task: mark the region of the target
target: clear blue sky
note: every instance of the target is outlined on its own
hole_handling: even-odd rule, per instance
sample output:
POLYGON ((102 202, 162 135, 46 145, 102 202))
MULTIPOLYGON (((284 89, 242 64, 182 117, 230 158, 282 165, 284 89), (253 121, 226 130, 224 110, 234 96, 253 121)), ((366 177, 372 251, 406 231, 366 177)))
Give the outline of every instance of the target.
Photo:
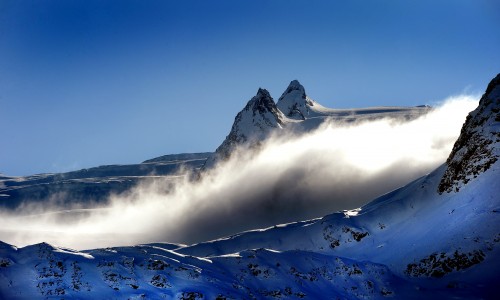
POLYGON ((430 103, 461 92, 483 92, 490 79, 500 71, 500 2, 494 0, 406 1, 313 1, 269 0, 233 1, 122 1, 66 0, 52 1, 0 0, 0 172, 9 175, 25 175, 44 172, 56 172, 100 165, 136 163, 163 154, 215 150, 229 131, 236 114, 256 92, 259 87, 265 87, 276 100, 292 79, 299 79, 311 97, 326 106, 337 108, 389 105, 409 106, 430 103))

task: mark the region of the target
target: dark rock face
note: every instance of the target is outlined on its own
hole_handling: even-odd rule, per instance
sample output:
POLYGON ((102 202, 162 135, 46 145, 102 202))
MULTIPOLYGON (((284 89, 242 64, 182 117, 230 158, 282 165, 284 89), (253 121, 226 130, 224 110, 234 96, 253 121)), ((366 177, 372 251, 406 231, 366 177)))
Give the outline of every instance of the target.
POLYGON ((434 253, 424 258, 418 263, 408 264, 404 274, 414 277, 432 277, 439 278, 449 273, 469 268, 476 264, 480 263, 484 260, 485 256, 484 252, 480 250, 475 250, 468 253, 461 253, 456 250, 453 254, 439 253, 441 254, 434 253))
POLYGON ((331 224, 323 227, 323 236, 324 240, 328 242, 331 249, 336 249, 334 248, 339 247, 343 244, 351 243, 354 241, 359 242, 363 241, 361 240, 371 234, 367 231, 356 231, 360 229, 356 229, 346 226, 342 226, 341 230, 334 228, 331 224))
POLYGON ((273 99, 269 93, 266 89, 259 88, 256 96, 252 98, 252 100, 248 102, 244 110, 248 111, 251 107, 254 117, 257 113, 264 114, 269 112, 276 117, 276 121, 281 124, 284 122, 280 116, 280 113, 273 99))
POLYGON ((498 159, 500 155, 498 146, 500 141, 500 74, 498 74, 490 83, 480 101, 478 107, 467 116, 465 123, 462 128, 461 133, 458 139, 455 143, 452 151, 447 161, 448 167, 444 174, 438 187, 438 193, 449 192, 458 192, 462 186, 466 184, 472 179, 489 169, 498 159))

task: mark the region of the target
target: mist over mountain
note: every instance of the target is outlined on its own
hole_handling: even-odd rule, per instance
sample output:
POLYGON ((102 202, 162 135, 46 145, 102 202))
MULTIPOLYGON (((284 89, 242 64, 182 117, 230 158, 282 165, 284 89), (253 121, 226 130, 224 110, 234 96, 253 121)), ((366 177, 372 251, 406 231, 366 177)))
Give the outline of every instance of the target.
MULTIPOLYGON (((10 213, 2 213, 0 238, 13 237, 25 242, 33 239, 32 235, 80 246, 104 242, 145 243, 137 246, 111 247, 79 251, 44 243, 18 247, 5 243, 0 244, 0 298, 14 299, 73 298, 165 298, 169 299, 324 298, 326 290, 333 297, 350 299, 415 298, 492 298, 497 288, 500 250, 498 164, 500 136, 500 73, 488 86, 477 107, 464 119, 477 102, 467 97, 455 97, 432 109, 428 107, 383 107, 345 110, 328 109, 309 98, 298 81, 292 81, 276 104, 267 91, 261 88, 236 117, 230 133, 214 154, 169 156, 143 162, 156 169, 165 164, 171 167, 155 180, 138 184, 125 194, 110 195, 105 209, 86 208, 83 216, 67 221, 47 213, 58 206, 42 199, 40 203, 49 204, 49 211, 30 206, 30 214, 18 219, 15 214, 23 213, 27 199, 10 213), (235 230, 262 228, 266 223, 271 227, 248 231, 209 241, 210 236, 218 237, 235 230), (309 213, 320 218, 275 225, 288 219, 300 220, 309 213), (150 242, 166 240, 179 243, 179 236, 190 244, 150 242), (37 227, 56 233, 45 236, 37 227)), ((28 179, 4 177, 2 194, 5 199, 16 199, 6 192, 28 179)), ((50 185, 59 175, 40 175, 30 179, 32 185, 50 185)), ((71 180, 82 180, 84 171, 75 173, 71 180)), ((99 178, 99 168, 89 173, 99 178)), ((116 172, 115 166, 102 172, 116 172)), ((126 178, 125 172, 114 176, 126 178)), ((141 164, 131 170, 142 170, 141 164)))
POLYGON ((260 88, 257 93, 236 116, 230 132, 226 138, 216 150, 214 156, 207 161, 206 167, 211 167, 220 159, 227 160, 232 152, 237 148, 258 149, 263 141, 271 135, 303 134, 316 130, 322 125, 333 120, 339 124, 358 123, 364 121, 388 118, 403 121, 413 120, 429 112, 431 108, 425 105, 414 107, 379 107, 355 109, 332 109, 324 107, 307 96, 304 87, 296 80, 292 80, 276 104, 267 90, 260 88))
MULTIPOLYGON (((432 109, 426 106, 416 107, 378 107, 355 109, 328 109, 315 101, 304 120, 290 119, 278 110, 270 94, 262 88, 237 115, 228 137, 214 153, 168 155, 146 161, 138 165, 106 166, 59 174, 44 174, 27 177, 12 178, 2 181, 2 203, 0 239, 21 246, 41 242, 70 246, 78 249, 150 242, 161 240, 180 243, 192 243, 205 241, 247 230, 323 216, 327 212, 356 208, 371 200, 431 171, 445 161, 466 115, 478 103, 470 96, 451 97, 432 109)), ((308 104, 304 87, 294 79, 285 90, 280 101, 308 104)))

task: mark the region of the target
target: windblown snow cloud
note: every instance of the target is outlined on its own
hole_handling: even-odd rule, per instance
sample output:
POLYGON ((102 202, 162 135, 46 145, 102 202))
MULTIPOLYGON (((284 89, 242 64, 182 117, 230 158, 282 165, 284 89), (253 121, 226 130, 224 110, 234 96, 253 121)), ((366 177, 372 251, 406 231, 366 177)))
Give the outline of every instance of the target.
POLYGON ((107 208, 85 209, 47 213, 47 211, 58 211, 57 207, 31 208, 36 215, 20 217, 14 214, 4 214, 0 216, 0 239, 20 246, 42 241, 82 249, 88 248, 160 241, 187 243, 203 241, 250 229, 266 227, 275 224, 322 216, 338 210, 356 208, 379 196, 431 171, 445 161, 459 133, 467 113, 477 107, 477 96, 459 96, 449 98, 430 113, 415 120, 403 123, 388 119, 344 125, 332 121, 324 124, 312 133, 296 136, 290 134, 272 137, 265 142, 258 153, 236 152, 229 161, 220 164, 196 181, 188 180, 189 176, 182 176, 170 191, 165 192, 165 182, 161 180, 136 187, 127 197, 112 197, 107 208))

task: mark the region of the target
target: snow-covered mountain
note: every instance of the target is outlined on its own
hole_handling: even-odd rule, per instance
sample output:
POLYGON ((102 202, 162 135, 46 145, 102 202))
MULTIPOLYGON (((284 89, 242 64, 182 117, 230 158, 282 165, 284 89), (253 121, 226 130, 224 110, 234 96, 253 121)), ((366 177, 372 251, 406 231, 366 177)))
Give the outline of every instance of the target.
POLYGON ((236 116, 230 133, 214 153, 194 153, 167 155, 147 160, 140 164, 120 165, 110 165, 56 174, 40 174, 22 177, 14 177, 0 174, 0 208, 14 209, 24 204, 37 202, 42 203, 55 200, 62 205, 78 205, 84 207, 89 204, 103 203, 113 194, 119 195, 128 191, 139 183, 161 177, 167 177, 174 174, 182 168, 187 171, 213 166, 217 160, 227 158, 238 145, 257 149, 261 141, 277 130, 289 130, 298 133, 306 133, 316 128, 326 120, 333 119, 337 122, 352 122, 366 119, 391 118, 410 120, 430 111, 430 107, 379 107, 356 109, 331 109, 324 107, 307 96, 304 88, 297 80, 293 80, 279 99, 277 105, 267 90, 259 89, 257 93, 236 116))
POLYGON ((259 142, 266 138, 273 130, 283 128, 285 122, 285 118, 282 112, 278 110, 277 106, 267 90, 259 88, 257 93, 236 116, 233 125, 229 134, 219 147, 215 150, 216 156, 207 161, 207 166, 213 165, 213 159, 227 159, 236 146, 245 144, 251 147, 257 146, 259 142))
POLYGON ((277 103, 278 109, 285 114, 288 118, 300 120, 305 120, 313 115, 319 105, 316 103, 306 95, 304 87, 296 80, 293 80, 279 99, 277 103))
POLYGON ((386 118, 398 119, 405 121, 412 120, 430 111, 431 107, 423 105, 416 107, 375 107, 356 109, 336 109, 326 108, 306 95, 305 88, 296 80, 292 80, 276 104, 267 90, 260 88, 257 93, 236 116, 229 134, 216 150, 214 155, 207 160, 206 167, 211 167, 220 159, 227 159, 236 147, 253 148, 258 148, 259 144, 272 133, 278 130, 287 130, 295 133, 304 134, 315 129, 327 120, 334 120, 339 123, 386 118))
POLYGON ((271 227, 266 229, 250 231, 218 240, 188 246, 161 243, 80 251, 40 244, 19 248, 6 244, 0 244, 0 299, 89 299, 93 298, 118 299, 268 299, 276 298, 293 299, 299 298, 318 299, 380 299, 388 297, 399 299, 437 299, 452 298, 475 299, 496 299, 498 294, 500 259, 500 203, 499 166, 500 73, 488 87, 477 109, 470 114, 447 162, 433 172, 381 197, 358 209, 330 214, 322 218, 271 227))
POLYGON ((111 194, 119 195, 128 191, 139 183, 154 180, 159 177, 168 178, 174 181, 179 177, 170 177, 182 169, 188 171, 194 171, 200 169, 212 153, 192 153, 184 154, 167 155, 147 160, 140 164, 120 165, 109 165, 56 174, 40 174, 22 177, 0 176, 0 208, 12 210, 27 204, 50 202, 56 200, 60 207, 71 206, 85 207, 99 203, 104 204, 111 194))

